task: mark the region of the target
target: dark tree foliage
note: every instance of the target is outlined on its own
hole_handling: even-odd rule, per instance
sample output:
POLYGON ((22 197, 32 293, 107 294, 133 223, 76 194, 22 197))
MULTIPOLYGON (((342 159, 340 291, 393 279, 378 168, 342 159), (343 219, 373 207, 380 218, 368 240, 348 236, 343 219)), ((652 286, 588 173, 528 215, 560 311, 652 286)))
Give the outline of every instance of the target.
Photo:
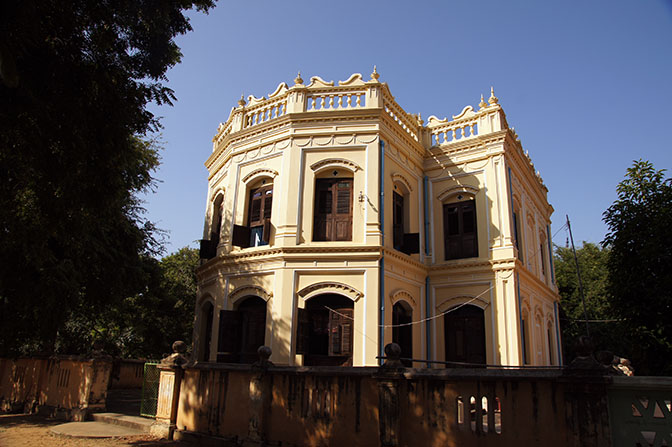
MULTIPOLYGON (((592 243, 585 242, 576 250, 585 298, 589 331, 597 350, 609 350, 619 356, 628 357, 631 347, 622 336, 623 328, 620 320, 611 308, 607 295, 609 250, 592 243)), ((579 337, 586 334, 585 315, 579 287, 575 261, 571 248, 556 246, 554 260, 555 274, 560 295, 560 318, 563 346, 563 356, 568 363, 576 357, 574 347, 579 337)))
POLYGON ((192 29, 183 13, 192 7, 207 12, 214 0, 110 0, 37 1, 9 0, 0 3, 0 193, 0 252, 3 258, 0 279, 0 355, 36 352, 77 352, 83 347, 58 335, 77 320, 85 320, 141 290, 151 272, 145 259, 159 250, 153 226, 144 220, 137 193, 153 188, 152 170, 158 165, 158 150, 146 137, 159 123, 146 108, 147 102, 170 103, 174 97, 171 90, 162 85, 167 69, 179 62, 181 54, 173 38, 192 29))
MULTIPOLYGON (((112 355, 129 358, 151 358, 158 359, 171 352, 171 344, 177 340, 182 340, 191 345, 196 291, 196 270, 199 264, 198 250, 185 247, 159 261, 152 257, 143 258, 143 270, 145 289, 95 313, 86 308, 78 308, 73 311, 62 329, 60 341, 72 344, 63 348, 71 351, 78 346, 90 346, 96 340, 102 341, 106 352, 112 355)), ((82 302, 81 306, 86 306, 86 302, 82 302)))
POLYGON ((672 310, 672 180, 664 177, 664 170, 657 171, 650 162, 638 160, 628 170, 625 178, 617 187, 618 198, 604 213, 603 218, 608 227, 608 232, 603 242, 611 251, 608 264, 609 278, 608 290, 611 306, 626 322, 627 331, 622 336, 632 340, 633 350, 631 358, 638 375, 672 375, 672 325, 669 320, 672 310))

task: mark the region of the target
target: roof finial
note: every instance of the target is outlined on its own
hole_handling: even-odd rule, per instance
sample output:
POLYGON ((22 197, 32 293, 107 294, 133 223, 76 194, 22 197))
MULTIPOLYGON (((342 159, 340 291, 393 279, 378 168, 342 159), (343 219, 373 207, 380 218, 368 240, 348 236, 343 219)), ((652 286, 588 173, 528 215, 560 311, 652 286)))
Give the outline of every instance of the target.
POLYGON ((488 104, 484 101, 484 97, 482 93, 479 105, 480 108, 484 108, 488 106, 488 104))
POLYGON ((294 81, 296 85, 300 85, 303 84, 303 79, 301 77, 300 72, 299 70, 297 76, 294 81))
POLYGON ((238 105, 241 106, 245 106, 246 104, 246 102, 244 98, 244 94, 241 94, 241 98, 238 101, 238 105))
POLYGON ((494 87, 491 86, 491 95, 488 101, 489 104, 493 105, 497 104, 499 100, 498 99, 494 94, 494 87))
POLYGON ((377 69, 375 64, 374 67, 372 74, 371 72, 371 79, 378 81, 380 75, 378 74, 377 69))

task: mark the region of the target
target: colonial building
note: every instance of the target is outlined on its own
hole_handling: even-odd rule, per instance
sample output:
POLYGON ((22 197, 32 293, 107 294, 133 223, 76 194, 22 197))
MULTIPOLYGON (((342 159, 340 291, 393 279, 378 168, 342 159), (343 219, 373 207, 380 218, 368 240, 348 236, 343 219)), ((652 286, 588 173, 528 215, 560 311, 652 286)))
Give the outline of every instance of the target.
POLYGON ((492 91, 487 103, 482 96, 477 111, 469 105, 451 119, 429 118, 427 122, 402 110, 375 69, 367 82, 358 73, 336 84, 314 76, 306 86, 299 75, 291 87, 282 82, 268 97, 241 99, 214 136, 212 155, 206 160, 209 184, 197 303, 194 351, 200 361, 252 362, 260 345, 272 347, 274 364, 305 365, 377 365, 384 345, 395 340, 402 348, 402 357, 459 363, 505 365, 557 365, 561 363, 557 304, 559 297, 554 282, 550 230, 551 211, 545 187, 492 91))

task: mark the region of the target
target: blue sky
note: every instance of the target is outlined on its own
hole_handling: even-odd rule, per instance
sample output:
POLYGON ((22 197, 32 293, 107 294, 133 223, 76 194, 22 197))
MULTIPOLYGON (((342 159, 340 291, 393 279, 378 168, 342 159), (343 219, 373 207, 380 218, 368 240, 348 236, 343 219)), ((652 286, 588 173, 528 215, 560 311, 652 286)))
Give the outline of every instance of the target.
MULTIPOLYGON (((477 108, 481 93, 487 96, 491 86, 536 166, 549 190, 549 202, 554 206, 552 233, 560 229, 569 213, 575 241, 599 242, 607 231, 600 216, 616 197, 615 188, 634 159, 649 159, 657 169, 671 169, 672 85, 672 0, 611 1, 595 0, 557 2, 535 1, 341 1, 337 2, 257 0, 231 2, 221 0, 209 15, 191 13, 194 31, 177 39, 184 59, 166 75, 178 99, 175 105, 150 108, 162 121, 162 165, 154 176, 160 181, 156 193, 145 196, 147 217, 168 232, 167 253, 188 245, 194 247, 202 235, 207 189, 207 172, 203 164, 212 149, 212 139, 219 123, 225 121, 240 95, 268 96, 281 81, 291 84, 299 69, 304 80, 316 75, 328 81, 346 80, 351 73, 362 73, 367 80, 374 64, 400 105, 409 113, 420 113, 425 120, 431 115, 443 118, 459 113, 467 104, 477 108)), ((564 245, 566 232, 560 231, 553 242, 564 245)))

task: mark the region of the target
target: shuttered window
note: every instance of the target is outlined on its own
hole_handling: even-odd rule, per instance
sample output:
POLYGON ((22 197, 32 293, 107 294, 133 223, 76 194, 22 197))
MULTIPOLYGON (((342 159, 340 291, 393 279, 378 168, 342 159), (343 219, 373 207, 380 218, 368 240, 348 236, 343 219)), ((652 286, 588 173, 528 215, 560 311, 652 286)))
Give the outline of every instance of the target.
POLYGON ((475 202, 473 199, 462 202, 446 204, 443 207, 445 260, 473 257, 478 257, 477 228, 475 202))
POLYGON ((347 241, 352 240, 352 202, 353 178, 335 178, 333 179, 317 179, 316 183, 314 225, 314 230, 313 241, 347 241))
POLYGON ((343 297, 327 294, 310 300, 305 309, 298 309, 296 340, 296 353, 304 355, 304 365, 341 366, 351 366, 353 350, 354 312, 352 303, 343 297))
POLYGON ((393 245, 395 249, 401 251, 404 245, 404 197, 396 192, 393 192, 393 245))
POLYGON ((271 226, 270 222, 272 210, 273 196, 273 185, 267 185, 250 191, 248 206, 248 218, 246 226, 240 225, 234 225, 232 239, 234 245, 244 248, 269 244, 271 226))

